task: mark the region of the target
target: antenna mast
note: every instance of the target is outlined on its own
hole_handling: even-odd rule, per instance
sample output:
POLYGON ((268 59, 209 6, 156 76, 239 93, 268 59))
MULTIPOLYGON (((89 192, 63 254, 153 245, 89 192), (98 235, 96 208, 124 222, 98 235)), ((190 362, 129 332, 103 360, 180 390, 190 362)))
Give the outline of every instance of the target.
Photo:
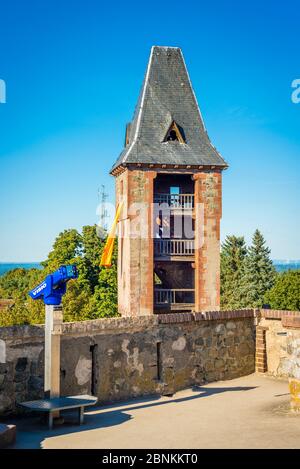
POLYGON ((100 225, 103 230, 107 231, 108 228, 107 223, 108 213, 106 209, 106 201, 108 197, 108 195, 105 191, 105 186, 103 185, 102 184, 100 189, 98 189, 98 195, 99 201, 101 205, 100 220, 100 225))

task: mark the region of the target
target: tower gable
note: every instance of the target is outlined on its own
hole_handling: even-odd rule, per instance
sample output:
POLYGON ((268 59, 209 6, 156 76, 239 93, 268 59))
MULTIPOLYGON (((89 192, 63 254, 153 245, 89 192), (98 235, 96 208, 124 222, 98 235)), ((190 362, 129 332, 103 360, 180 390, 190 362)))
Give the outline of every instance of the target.
POLYGON ((226 168, 227 164, 210 142, 203 121, 180 48, 152 46, 149 62, 144 81, 129 132, 126 133, 126 145, 112 169, 113 175, 118 168, 136 164, 143 165, 169 165, 197 167, 218 167, 222 169, 226 168), (185 145, 166 145, 166 137, 172 125, 176 125, 175 131, 178 142, 185 145))
POLYGON ((171 142, 176 141, 180 143, 185 143, 184 131, 183 130, 181 127, 180 128, 174 120, 171 124, 164 139, 164 142, 171 142))

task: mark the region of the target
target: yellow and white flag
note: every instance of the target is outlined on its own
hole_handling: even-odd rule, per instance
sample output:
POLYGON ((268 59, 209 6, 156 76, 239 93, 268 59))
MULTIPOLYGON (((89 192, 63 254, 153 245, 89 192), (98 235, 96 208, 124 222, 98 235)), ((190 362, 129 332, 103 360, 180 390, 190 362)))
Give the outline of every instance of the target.
POLYGON ((115 217, 109 234, 104 248, 102 254, 100 263, 100 267, 111 267, 112 263, 111 264, 114 245, 114 242, 116 237, 117 225, 120 216, 123 203, 122 201, 118 206, 117 208, 115 217))

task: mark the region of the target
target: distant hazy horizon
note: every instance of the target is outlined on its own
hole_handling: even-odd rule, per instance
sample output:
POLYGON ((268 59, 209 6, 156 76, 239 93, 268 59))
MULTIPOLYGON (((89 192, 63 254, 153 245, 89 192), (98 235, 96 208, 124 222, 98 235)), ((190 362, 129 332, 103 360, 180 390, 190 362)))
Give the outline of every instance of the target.
MULTIPOLYGON (((42 269, 41 262, 29 262, 25 263, 9 262, 8 263, 0 261, 0 276, 11 270, 18 268, 23 268, 27 269, 34 268, 42 269)), ((300 269, 300 260, 280 260, 272 259, 273 263, 277 271, 281 272, 289 270, 296 270, 300 269)))
MULTIPOLYGON (((0 261, 0 265, 31 265, 35 264, 36 265, 40 265, 43 260, 24 261, 20 262, 14 261, 8 261, 4 260, 6 261, 0 261)), ((273 263, 276 264, 292 264, 296 263, 296 264, 300 263, 300 258, 298 259, 272 259, 273 263)))
POLYGON ((0 262, 0 276, 11 270, 18 268, 26 268, 24 269, 36 268, 41 269, 42 267, 40 263, 38 262, 19 263, 13 262, 8 263, 0 262))

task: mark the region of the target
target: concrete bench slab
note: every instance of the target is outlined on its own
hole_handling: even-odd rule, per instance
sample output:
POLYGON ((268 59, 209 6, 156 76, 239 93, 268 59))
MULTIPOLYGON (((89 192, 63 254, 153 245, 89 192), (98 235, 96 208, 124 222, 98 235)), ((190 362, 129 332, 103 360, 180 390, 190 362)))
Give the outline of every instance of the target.
POLYGON ((17 426, 13 425, 0 424, 0 448, 2 449, 14 443, 16 439, 16 427, 17 426))
POLYGON ((53 425, 53 413, 57 411, 72 409, 78 408, 79 412, 79 424, 82 424, 84 420, 84 407, 95 405, 97 402, 98 398, 93 396, 87 395, 81 395, 77 396, 69 396, 38 400, 23 402, 18 405, 24 407, 33 411, 42 412, 48 412, 49 415, 48 420, 49 429, 52 429, 53 425))

